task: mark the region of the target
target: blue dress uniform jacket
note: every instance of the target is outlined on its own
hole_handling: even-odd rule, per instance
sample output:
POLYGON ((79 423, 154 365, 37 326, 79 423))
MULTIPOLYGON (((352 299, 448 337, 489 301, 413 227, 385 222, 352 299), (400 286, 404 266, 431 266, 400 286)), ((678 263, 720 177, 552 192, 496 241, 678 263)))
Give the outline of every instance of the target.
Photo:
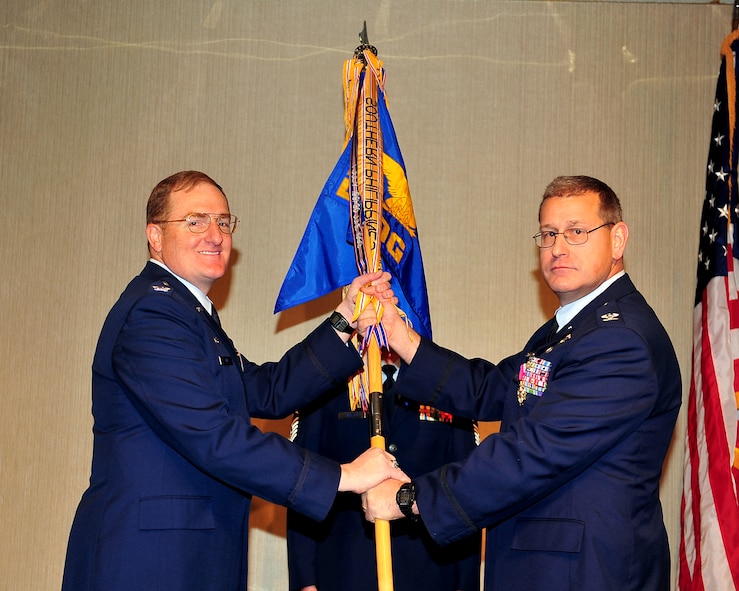
POLYGON ((93 362, 93 391, 94 441, 90 485, 82 497, 71 530, 63 582, 63 591, 205 591, 246 590, 248 518, 251 494, 289 507, 320 520, 329 512, 340 478, 339 464, 302 450, 278 434, 264 433, 252 425, 249 417, 278 418, 340 383, 362 365, 358 355, 341 341, 327 322, 320 325, 310 336, 287 352, 279 362, 256 365, 241 357, 228 337, 183 284, 164 269, 150 262, 126 289, 105 320, 93 362))
POLYGON ((425 526, 440 545, 453 542, 488 526, 484 588, 488 591, 667 591, 670 579, 670 557, 658 491, 661 473, 681 401, 680 372, 671 342, 655 314, 625 275, 589 304, 553 337, 548 337, 552 321, 539 328, 522 352, 496 365, 479 359, 468 360, 424 340, 411 364, 402 369, 398 387, 405 396, 425 392, 427 403, 484 420, 502 419, 501 433, 487 438, 467 459, 417 478, 417 501, 425 526))
MULTIPOLYGON (((320 591, 378 591, 373 525, 365 520, 359 496, 340 492, 327 518, 320 523, 289 510, 287 535, 290 590, 294 591, 315 583, 320 591)), ((431 539, 422 523, 404 519, 391 523, 391 543, 394 591, 480 591, 481 537, 479 532, 442 548, 431 539)), ((394 454, 403 470, 410 476, 416 476, 434 469, 445 463, 463 459, 477 446, 473 421, 441 414, 433 409, 419 409, 418 403, 405 399, 396 400, 394 388, 385 388, 383 407, 383 431, 388 451, 394 454)), ((338 395, 328 395, 300 411, 294 443, 340 462, 355 457, 369 446, 370 430, 369 418, 360 410, 351 412, 347 391, 344 387, 338 395)))

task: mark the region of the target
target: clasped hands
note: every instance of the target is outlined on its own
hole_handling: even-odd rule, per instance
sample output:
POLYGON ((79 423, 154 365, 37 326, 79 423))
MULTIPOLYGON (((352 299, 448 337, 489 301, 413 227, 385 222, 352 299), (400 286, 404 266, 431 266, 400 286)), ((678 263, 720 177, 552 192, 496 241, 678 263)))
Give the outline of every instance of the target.
MULTIPOLYGON (((398 300, 390 286, 391 276, 388 272, 382 271, 364 274, 355 278, 347 288, 344 297, 340 303, 334 310, 340 313, 350 324, 355 329, 359 328, 355 313, 357 297, 362 293, 376 298, 384 304, 397 304, 398 300)), ((369 315, 365 321, 365 326, 372 321, 369 315)), ((343 340, 348 341, 350 335, 344 336, 342 334, 343 340)), ((372 306, 367 306, 367 308, 372 308, 372 306)))

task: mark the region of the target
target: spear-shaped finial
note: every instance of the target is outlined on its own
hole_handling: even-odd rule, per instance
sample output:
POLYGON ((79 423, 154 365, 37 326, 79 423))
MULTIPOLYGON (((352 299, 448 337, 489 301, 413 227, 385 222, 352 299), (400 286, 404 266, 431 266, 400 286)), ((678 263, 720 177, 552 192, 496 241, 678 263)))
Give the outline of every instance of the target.
POLYGON ((377 48, 369 44, 367 32, 366 21, 364 21, 363 26, 363 30, 359 34, 360 41, 360 45, 355 49, 354 54, 355 59, 358 59, 364 62, 364 58, 363 54, 364 50, 370 50, 376 57, 377 53, 377 48))

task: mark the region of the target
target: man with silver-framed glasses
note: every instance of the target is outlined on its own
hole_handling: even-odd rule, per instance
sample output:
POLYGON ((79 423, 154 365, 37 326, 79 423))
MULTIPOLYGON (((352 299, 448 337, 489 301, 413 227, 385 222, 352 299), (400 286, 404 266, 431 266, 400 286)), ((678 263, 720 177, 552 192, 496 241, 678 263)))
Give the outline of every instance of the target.
MULTIPOLYGON (((385 306, 383 321, 390 345, 404 361, 395 388, 401 395, 471 419, 501 421, 500 432, 487 437, 466 459, 403 483, 387 480, 362 497, 367 519, 419 518, 439 545, 448 544, 487 527, 484 588, 488 591, 667 591, 670 583, 670 555, 659 496, 660 477, 681 402, 681 375, 670 339, 654 312, 625 273, 623 257, 629 235, 616 194, 604 183, 586 175, 555 178, 545 191, 539 210, 539 232, 535 235, 541 274, 561 303, 554 318, 539 328, 521 351, 496 364, 480 359, 467 359, 411 332, 392 306, 385 306)), ((372 310, 360 317, 360 333, 374 320, 372 310)))
POLYGON ((257 365, 243 357, 223 330, 207 293, 227 270, 237 221, 220 186, 203 172, 184 170, 158 183, 148 200, 146 233, 151 257, 141 274, 130 282, 104 323, 92 365, 93 456, 90 484, 82 497, 71 529, 62 587, 63 591, 202 590, 209 589, 246 590, 248 518, 252 494, 319 519, 327 514, 338 491, 361 492, 391 476, 404 478, 392 454, 374 448, 343 465, 299 448, 280 435, 262 432, 251 424, 250 417, 279 418, 342 383, 363 365, 357 351, 346 344, 353 330, 354 301, 359 291, 392 297, 387 273, 366 274, 355 279, 332 316, 276 362, 257 365))

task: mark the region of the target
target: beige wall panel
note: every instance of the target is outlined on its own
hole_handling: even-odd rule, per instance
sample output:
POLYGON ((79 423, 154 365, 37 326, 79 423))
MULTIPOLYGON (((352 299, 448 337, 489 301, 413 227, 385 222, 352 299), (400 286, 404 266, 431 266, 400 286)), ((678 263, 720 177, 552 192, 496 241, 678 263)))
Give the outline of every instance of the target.
MULTIPOLYGON (((5 314, 0 333, 0 529, 2 588, 45 591, 59 588, 69 525, 88 476, 91 449, 90 366, 97 336, 108 309, 145 260, 144 203, 152 186, 164 176, 186 167, 204 170, 222 183, 244 225, 235 236, 235 265, 214 296, 231 337, 248 357, 259 362, 277 358, 327 313, 336 296, 273 317, 274 301, 317 196, 340 151, 343 136, 341 66, 357 44, 363 19, 386 67, 390 108, 408 171, 423 248, 436 340, 467 355, 498 359, 516 350, 557 305, 539 282, 533 241, 539 197, 548 181, 558 174, 594 174, 609 183, 621 197, 632 233, 626 266, 673 336, 687 384, 698 228, 720 44, 730 28, 731 5, 586 2, 479 2, 468 0, 358 1, 142 2, 6 0, 0 12, 0 169, 2 210, 8 223, 0 237, 3 275, 0 298, 5 314)), ((254 505, 250 589, 285 589, 284 510, 261 502, 254 505)), ((662 497, 674 555, 678 544, 684 426, 681 416, 663 481, 662 497)), ((284 434, 286 422, 261 423, 284 434)))

